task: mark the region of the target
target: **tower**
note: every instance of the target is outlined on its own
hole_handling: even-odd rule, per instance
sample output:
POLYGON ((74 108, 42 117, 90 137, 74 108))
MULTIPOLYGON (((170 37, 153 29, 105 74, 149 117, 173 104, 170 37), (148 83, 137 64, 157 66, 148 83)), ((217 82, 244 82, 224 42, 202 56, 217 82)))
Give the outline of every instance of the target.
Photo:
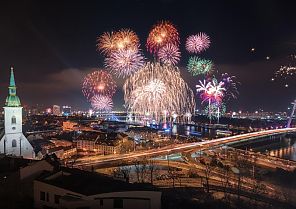
POLYGON ((25 136, 23 135, 22 130, 22 108, 21 103, 19 98, 16 94, 16 88, 13 69, 12 67, 11 69, 9 87, 9 93, 6 99, 4 110, 4 132, 3 136, 0 141, 0 153, 3 153, 7 155, 22 156, 22 157, 31 159, 35 157, 34 151, 32 146, 25 136))
POLYGON ((290 117, 288 121, 287 128, 290 128, 293 116, 294 116, 296 108, 296 100, 295 98, 294 102, 290 103, 294 106, 293 107, 290 117))

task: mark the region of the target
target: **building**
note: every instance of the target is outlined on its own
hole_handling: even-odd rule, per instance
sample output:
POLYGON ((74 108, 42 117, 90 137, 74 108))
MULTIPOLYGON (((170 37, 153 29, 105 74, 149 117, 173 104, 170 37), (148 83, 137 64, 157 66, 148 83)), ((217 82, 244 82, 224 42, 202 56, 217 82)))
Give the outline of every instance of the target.
POLYGON ((63 106, 63 108, 62 112, 63 116, 67 116, 71 115, 71 106, 63 106))
POLYGON ((78 123, 70 121, 64 121, 63 124, 63 131, 73 131, 78 129, 78 123))
POLYGON ((47 149, 42 151, 42 156, 50 155, 55 154, 57 157, 58 158, 62 160, 64 159, 71 158, 71 157, 76 155, 77 154, 77 150, 76 147, 68 146, 69 147, 58 146, 60 147, 55 147, 47 149))
POLYGON ((53 105, 52 112, 52 114, 56 116, 60 116, 61 114, 61 110, 60 106, 56 105, 53 105))
POLYGON ((4 131, 1 138, 0 143, 0 153, 3 153, 7 155, 20 156, 24 158, 32 159, 35 158, 35 154, 34 150, 32 146, 25 136, 23 135, 22 130, 22 108, 21 103, 19 98, 16 94, 16 88, 14 76, 13 68, 11 68, 10 82, 9 89, 9 94, 6 99, 4 110, 4 131))
POLYGON ((111 178, 101 174, 79 170, 78 169, 62 168, 62 170, 58 172, 45 172, 44 175, 34 181, 34 205, 37 209, 41 208, 74 209, 120 209, 118 208, 127 209, 161 209, 161 192, 157 191, 149 185, 141 184, 133 184, 111 178))
POLYGON ((111 133, 96 131, 86 131, 79 135, 75 141, 76 145, 78 151, 87 152, 93 152, 96 154, 117 154, 125 152, 132 151, 134 146, 134 142, 127 135, 123 133, 119 133, 111 132, 111 133))

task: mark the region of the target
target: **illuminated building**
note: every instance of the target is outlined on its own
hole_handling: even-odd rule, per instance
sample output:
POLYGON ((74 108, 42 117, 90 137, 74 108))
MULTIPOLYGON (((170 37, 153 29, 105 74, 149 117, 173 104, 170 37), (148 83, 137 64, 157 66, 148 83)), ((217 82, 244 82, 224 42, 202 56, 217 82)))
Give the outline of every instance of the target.
POLYGON ((9 89, 9 94, 6 99, 4 110, 4 134, 0 142, 0 153, 3 153, 7 155, 20 156, 24 158, 32 159, 36 157, 32 146, 25 136, 23 135, 22 130, 22 108, 21 103, 19 98, 16 94, 16 87, 14 77, 13 68, 11 68, 10 82, 9 89))
POLYGON ((53 115, 58 116, 62 115, 61 114, 61 110, 60 106, 56 105, 53 105, 52 111, 53 115))

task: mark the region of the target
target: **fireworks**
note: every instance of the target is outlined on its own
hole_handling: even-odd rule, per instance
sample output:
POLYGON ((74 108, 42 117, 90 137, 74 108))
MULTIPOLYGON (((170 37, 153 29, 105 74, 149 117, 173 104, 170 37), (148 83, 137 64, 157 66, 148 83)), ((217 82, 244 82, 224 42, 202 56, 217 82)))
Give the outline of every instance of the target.
POLYGON ((194 95, 192 91, 181 77, 178 68, 171 65, 163 65, 159 63, 152 63, 148 62, 144 67, 127 79, 123 87, 125 95, 124 97, 126 105, 129 109, 140 114, 149 113, 157 119, 164 111, 169 112, 173 112, 180 114, 193 111, 195 106, 194 95))
POLYGON ((211 60, 202 59, 196 56, 192 56, 194 57, 190 57, 188 62, 187 67, 188 71, 194 76, 205 74, 209 74, 211 71, 213 67, 213 62, 212 64, 211 60))
POLYGON ((104 54, 108 54, 112 52, 115 48, 116 46, 114 38, 114 36, 113 32, 109 33, 110 32, 106 32, 101 35, 101 36, 97 38, 97 46, 98 50, 99 50, 104 54))
POLYGON ((144 59, 141 53, 134 49, 122 49, 117 51, 110 54, 110 56, 105 59, 105 65, 106 67, 111 69, 111 72, 118 76, 119 77, 123 77, 131 75, 133 73, 143 66, 144 62, 144 59))
POLYGON ((222 81, 224 85, 223 86, 226 90, 225 89, 225 94, 224 98, 227 100, 232 99, 236 99, 239 93, 237 87, 238 81, 237 83, 236 78, 237 77, 228 75, 228 73, 223 73, 222 76, 221 81, 222 81))
POLYGON ((209 36, 204 33, 200 33, 196 35, 192 35, 187 38, 186 43, 186 48, 188 52, 193 53, 202 53, 200 52, 204 51, 209 48, 211 42, 209 36))
POLYGON ((122 29, 114 33, 115 32, 110 32, 112 33, 107 32, 103 33, 97 40, 97 47, 102 53, 106 55, 110 55, 112 52, 123 49, 133 50, 137 50, 140 44, 139 43, 139 39, 135 32, 129 29, 122 29))
POLYGON ((280 82, 284 82, 284 85, 286 88, 289 87, 289 83, 293 84, 294 83, 295 83, 296 68, 295 66, 281 66, 280 69, 275 72, 274 77, 270 80, 275 81, 276 79, 282 81, 280 82))
POLYGON ((147 46, 147 50, 151 53, 157 53, 159 49, 167 44, 171 44, 177 46, 179 46, 179 40, 180 42, 179 35, 179 34, 177 30, 170 22, 166 21, 163 21, 154 26, 148 36, 146 46, 147 46))
POLYGON ((220 119, 219 118, 222 116, 226 113, 226 105, 223 103, 213 103, 209 106, 206 106, 205 108, 205 112, 208 116, 210 113, 212 117, 220 119))
POLYGON ((173 64, 173 65, 177 64, 180 59, 180 52, 178 47, 174 45, 170 44, 168 44, 164 46, 158 51, 158 56, 161 62, 165 64, 173 64))
POLYGON ((115 82, 112 77, 109 73, 105 71, 100 70, 89 74, 85 77, 82 86, 82 91, 85 97, 89 100, 94 96, 97 95, 112 97, 116 90, 116 86, 115 82))
POLYGON ((112 110, 113 104, 112 99, 110 97, 106 96, 99 95, 95 95, 95 96, 91 98, 91 105, 95 110, 108 112, 112 110))
POLYGON ((218 104, 217 105, 221 103, 226 89, 223 87, 224 83, 223 82, 219 82, 219 83, 215 80, 208 82, 204 80, 203 82, 201 81, 199 81, 199 83, 196 87, 197 92, 200 93, 200 96, 202 100, 202 103, 206 101, 208 101, 208 111, 209 109, 208 115, 211 120, 212 114, 211 109, 211 105, 214 103, 218 104))
POLYGON ((271 81, 275 81, 277 80, 287 88, 290 86, 295 86, 292 84, 295 84, 296 68, 296 55, 294 54, 290 54, 285 61, 286 62, 290 63, 289 64, 281 66, 277 71, 276 70, 273 77, 271 80, 271 81))
POLYGON ((115 33, 114 40, 116 45, 116 49, 118 50, 123 49, 134 50, 138 49, 139 45, 139 39, 135 32, 129 29, 122 29, 115 33))

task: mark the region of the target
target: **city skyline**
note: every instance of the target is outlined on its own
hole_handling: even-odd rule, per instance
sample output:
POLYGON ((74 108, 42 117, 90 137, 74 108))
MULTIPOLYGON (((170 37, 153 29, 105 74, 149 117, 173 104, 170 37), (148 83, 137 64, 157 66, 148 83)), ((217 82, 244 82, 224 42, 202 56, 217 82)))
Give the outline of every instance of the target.
MULTIPOLYGON (((0 53, 1 57, 0 96, 2 102, 7 95, 7 88, 10 66, 14 66, 18 88, 18 92, 24 104, 33 105, 38 103, 47 106, 67 104, 77 108, 88 109, 90 106, 81 92, 81 85, 83 77, 94 70, 103 68, 103 57, 96 50, 96 38, 105 31, 116 30, 122 27, 130 28, 139 34, 142 48, 144 48, 148 30, 160 20, 168 20, 175 24, 181 35, 181 52, 183 57, 179 65, 181 69, 181 75, 195 93, 195 86, 198 81, 195 77, 191 77, 185 68, 188 55, 185 51, 185 37, 195 32, 206 32, 211 37, 212 45, 205 55, 213 60, 216 70, 222 73, 227 72, 236 76, 241 85, 239 87, 240 94, 237 100, 232 101, 229 107, 235 110, 251 111, 259 108, 269 111, 286 111, 288 106, 294 99, 295 83, 286 88, 281 84, 270 81, 274 73, 281 65, 288 64, 287 57, 295 52, 295 29, 288 27, 293 20, 292 7, 287 3, 283 4, 277 1, 254 3, 256 2, 225 4, 213 4, 187 2, 187 6, 176 1, 162 1, 156 6, 143 1, 130 1, 123 4, 113 2, 101 4, 90 3, 83 6, 74 3, 68 6, 66 2, 58 4, 50 3, 42 5, 32 1, 25 1, 17 5, 4 5, 6 17, 1 20, 4 24, 4 32, 1 36, 1 46, 0 53), (196 7, 205 8, 200 13, 194 12, 196 7), (149 11, 153 11, 155 16, 149 16, 149 11), (51 10, 55 11, 57 15, 52 15, 51 10), (220 10, 226 11, 221 15, 220 10), (12 9, 16 12, 11 13, 12 9)), ((114 77, 118 86, 113 101, 115 110, 122 109, 124 105, 122 87, 124 80, 114 77)), ((144 49, 145 57, 151 58, 144 49)))

